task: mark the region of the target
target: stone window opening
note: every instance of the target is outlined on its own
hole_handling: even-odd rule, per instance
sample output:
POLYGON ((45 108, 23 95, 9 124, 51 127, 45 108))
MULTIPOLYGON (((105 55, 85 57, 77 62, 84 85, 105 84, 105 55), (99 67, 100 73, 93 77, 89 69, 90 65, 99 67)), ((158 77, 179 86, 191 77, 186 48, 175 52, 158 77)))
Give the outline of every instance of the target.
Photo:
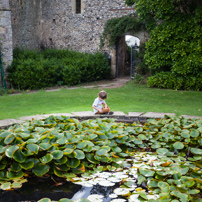
POLYGON ((75 14, 83 14, 84 13, 85 3, 84 5, 84 0, 71 0, 72 12, 75 14))
POLYGON ((81 0, 76 0, 75 4, 76 2, 76 14, 80 14, 81 12, 81 0))

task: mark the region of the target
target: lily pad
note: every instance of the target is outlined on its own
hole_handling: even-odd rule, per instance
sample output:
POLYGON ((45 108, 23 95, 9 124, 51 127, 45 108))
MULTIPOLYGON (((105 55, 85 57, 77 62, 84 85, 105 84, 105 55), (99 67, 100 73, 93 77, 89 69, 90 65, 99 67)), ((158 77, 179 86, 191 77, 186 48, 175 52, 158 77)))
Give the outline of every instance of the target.
POLYGON ((184 148, 184 144, 180 142, 175 142, 173 145, 174 148, 177 149, 183 149, 184 148))
POLYGON ((35 176, 36 175, 40 177, 44 175, 49 171, 50 167, 48 165, 42 164, 41 163, 39 164, 31 170, 34 172, 35 176))

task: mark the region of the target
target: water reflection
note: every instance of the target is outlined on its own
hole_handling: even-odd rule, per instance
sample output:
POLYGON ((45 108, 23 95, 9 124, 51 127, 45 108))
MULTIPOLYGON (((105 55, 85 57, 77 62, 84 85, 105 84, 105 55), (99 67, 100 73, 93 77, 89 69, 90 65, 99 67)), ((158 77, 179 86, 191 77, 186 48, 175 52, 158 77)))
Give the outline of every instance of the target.
POLYGON ((104 202, 110 202, 112 199, 108 196, 111 194, 112 194, 114 189, 120 186, 119 185, 118 183, 114 186, 110 187, 106 187, 98 185, 94 185, 93 187, 83 187, 76 193, 75 194, 71 199, 72 200, 76 200, 82 198, 86 198, 90 195, 95 194, 102 195, 104 196, 103 201, 104 202))
POLYGON ((72 198, 76 192, 78 192, 82 187, 81 185, 77 185, 70 182, 65 181, 60 179, 62 185, 58 186, 55 186, 55 182, 49 178, 43 179, 45 178, 39 178, 35 177, 37 178, 32 178, 28 179, 28 182, 23 184, 22 188, 14 190, 15 191, 2 191, 0 195, 0 202, 35 202, 43 198, 51 198, 49 199, 54 200, 58 201, 62 198, 72 198))
POLYGON ((86 198, 90 195, 95 194, 102 195, 104 196, 103 201, 104 202, 110 202, 112 199, 108 195, 112 194, 114 189, 120 186, 118 182, 115 186, 110 187, 106 187, 98 185, 94 185, 93 187, 84 187, 80 185, 77 185, 71 182, 68 182, 63 179, 58 178, 56 182, 60 182, 61 186, 55 186, 55 182, 49 178, 41 178, 35 177, 33 178, 29 178, 27 182, 23 184, 22 188, 11 191, 2 191, 0 195, 0 202, 36 202, 41 199, 44 198, 51 198, 49 199, 58 201, 62 198, 68 198, 72 200, 74 200, 82 198, 86 198))

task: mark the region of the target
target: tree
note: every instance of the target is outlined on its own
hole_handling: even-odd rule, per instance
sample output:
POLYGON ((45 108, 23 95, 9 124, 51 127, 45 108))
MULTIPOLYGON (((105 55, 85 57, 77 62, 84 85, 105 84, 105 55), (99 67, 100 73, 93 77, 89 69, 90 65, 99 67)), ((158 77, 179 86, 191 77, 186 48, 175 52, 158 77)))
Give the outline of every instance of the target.
MULTIPOLYGON (((150 34, 150 38, 146 44, 145 60, 149 67, 159 71, 158 78, 165 84, 161 87, 168 88, 202 90, 202 13, 202 0, 126 0, 126 4, 130 5, 134 4, 140 21, 145 23, 145 25, 150 34), (170 80, 179 80, 180 77, 181 83, 176 86, 176 82, 172 81, 172 86, 170 80), (165 74, 164 71, 170 72, 165 74), (165 86, 166 83, 170 85, 165 86), (161 76, 165 79, 160 78, 161 76)), ((149 86, 157 86, 157 77, 154 76, 149 79, 149 86)))

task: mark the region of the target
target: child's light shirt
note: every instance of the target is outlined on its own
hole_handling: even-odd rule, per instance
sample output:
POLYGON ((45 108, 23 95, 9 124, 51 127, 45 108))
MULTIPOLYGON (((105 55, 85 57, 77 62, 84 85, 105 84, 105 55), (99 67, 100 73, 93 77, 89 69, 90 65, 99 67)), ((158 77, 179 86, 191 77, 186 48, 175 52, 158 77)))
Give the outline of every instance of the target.
MULTIPOLYGON (((99 109, 102 109, 104 104, 106 104, 106 103, 103 99, 102 102, 99 98, 99 97, 95 99, 93 105, 99 109)), ((99 111, 93 108, 95 114, 96 113, 99 111)))

